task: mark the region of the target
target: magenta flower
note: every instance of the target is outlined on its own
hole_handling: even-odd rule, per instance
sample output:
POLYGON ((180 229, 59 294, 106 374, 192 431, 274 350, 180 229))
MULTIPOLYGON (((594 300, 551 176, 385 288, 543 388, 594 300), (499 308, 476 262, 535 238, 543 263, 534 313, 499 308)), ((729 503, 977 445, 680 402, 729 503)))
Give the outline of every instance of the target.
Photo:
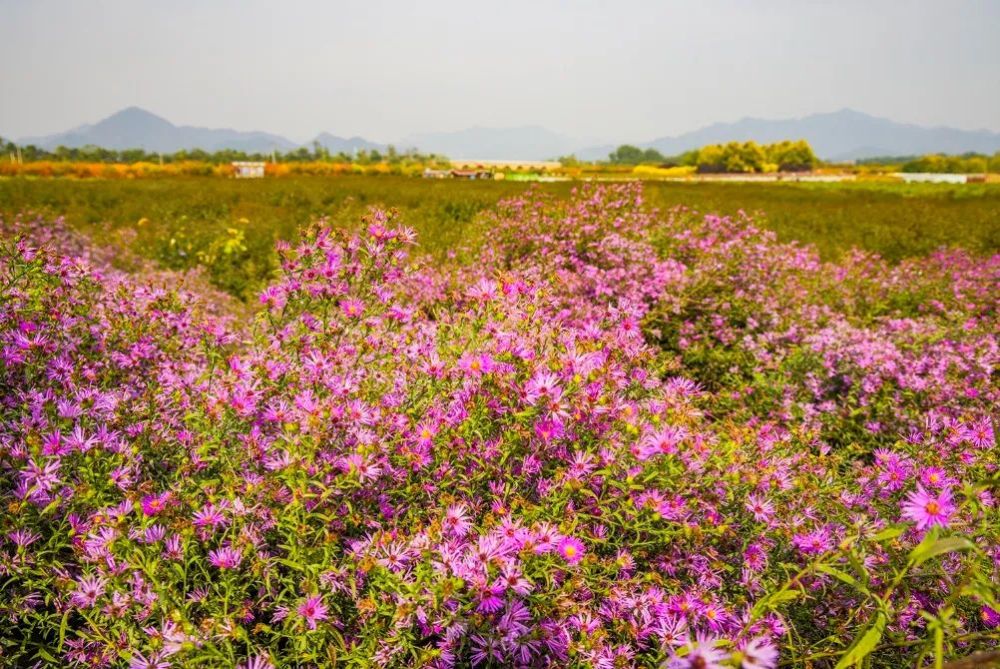
POLYGON ((157 514, 165 508, 170 498, 170 492, 164 492, 157 495, 146 495, 141 501, 141 508, 143 513, 148 516, 152 516, 157 514))
POLYGON ((805 555, 819 555, 831 549, 834 546, 833 537, 828 528, 818 528, 810 532, 794 535, 792 539, 794 545, 805 555))
POLYGON ((308 598, 298 607, 297 612, 305 621, 310 630, 316 630, 318 622, 328 618, 328 610, 322 601, 322 596, 315 595, 308 598))
POLYGON ((585 550, 584 544, 578 539, 574 537, 563 537, 559 542, 557 546, 557 551, 562 558, 569 564, 576 564, 583 558, 585 550))
POLYGON ((917 490, 908 494, 902 506, 903 518, 915 522, 918 529, 922 530, 934 526, 947 527, 955 510, 950 490, 946 488, 942 489, 935 495, 927 491, 922 485, 918 484, 917 490))

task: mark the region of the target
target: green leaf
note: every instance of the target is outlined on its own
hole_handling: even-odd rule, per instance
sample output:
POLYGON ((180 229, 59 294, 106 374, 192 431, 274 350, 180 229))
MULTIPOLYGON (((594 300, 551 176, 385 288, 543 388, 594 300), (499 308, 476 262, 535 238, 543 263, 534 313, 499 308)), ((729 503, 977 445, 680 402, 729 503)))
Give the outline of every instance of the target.
POLYGON ((802 594, 800 590, 787 589, 780 590, 766 596, 755 604, 752 611, 752 616, 756 618, 766 610, 775 608, 779 604, 796 599, 802 594))
POLYGON ((62 500, 62 499, 58 497, 44 507, 40 513, 40 515, 45 516, 52 512, 58 507, 62 500))
POLYGON ((915 566, 920 564, 936 556, 947 553, 970 550, 975 549, 975 544, 963 537, 947 537, 943 538, 930 540, 926 539, 913 549, 909 555, 910 562, 915 566))
POLYGON ((59 630, 59 642, 57 652, 62 652, 63 647, 68 623, 69 611, 67 611, 63 614, 59 630))
POLYGON ((855 588, 861 592, 868 594, 869 592, 868 588, 854 577, 845 572, 830 565, 821 564, 816 567, 817 571, 825 573, 855 588))
POLYGON ((906 525, 897 525, 886 528, 872 536, 872 540, 878 542, 884 541, 896 538, 903 534, 906 529, 906 525))
POLYGON ((41 658, 49 662, 59 663, 59 660, 50 653, 43 647, 38 647, 36 656, 41 658))
POLYGON ((843 669, 859 663, 873 651, 881 639, 887 623, 887 618, 884 612, 879 611, 872 624, 862 633, 858 635, 836 665, 834 669, 843 669))
POLYGON ((275 561, 295 570, 300 571, 304 571, 305 567, 301 563, 288 559, 279 558, 275 561))

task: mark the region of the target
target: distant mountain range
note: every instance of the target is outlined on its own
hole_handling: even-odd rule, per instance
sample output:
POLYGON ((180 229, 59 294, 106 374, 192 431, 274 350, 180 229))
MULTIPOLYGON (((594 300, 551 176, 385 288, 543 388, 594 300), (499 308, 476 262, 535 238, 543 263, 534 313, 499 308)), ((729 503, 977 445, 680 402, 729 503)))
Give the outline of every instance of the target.
POLYGON ((277 135, 261 132, 245 132, 228 129, 212 129, 188 126, 176 126, 161 117, 137 107, 128 107, 92 125, 84 125, 65 132, 47 136, 24 138, 20 140, 22 144, 33 144, 50 150, 60 146, 75 148, 91 145, 117 150, 141 148, 147 151, 170 153, 185 149, 202 149, 208 151, 231 149, 250 152, 281 151, 297 148, 297 144, 277 135))
POLYGON ((384 151, 387 147, 384 145, 356 136, 345 138, 333 135, 327 132, 321 132, 313 141, 328 150, 331 154, 344 153, 350 155, 356 151, 363 150, 371 151, 372 150, 384 151))
POLYGON ((929 127, 900 123, 848 109, 833 112, 810 115, 800 119, 774 120, 747 118, 731 123, 715 123, 699 130, 674 137, 663 137, 644 144, 668 156, 709 144, 725 142, 754 140, 763 143, 792 139, 806 139, 818 156, 828 160, 851 160, 869 157, 916 155, 931 153, 961 154, 967 152, 992 153, 1000 149, 1000 133, 983 130, 970 131, 944 127, 929 127))
MULTIPOLYGON (((539 126, 524 126, 507 128, 495 128, 475 127, 460 131, 418 134, 406 138, 401 145, 418 147, 423 151, 447 156, 454 159, 527 160, 540 160, 549 159, 573 153, 580 145, 576 140, 539 126)), ((601 158, 607 158, 606 152, 601 158)))
MULTIPOLYGON (((753 140, 764 143, 789 139, 807 139, 820 157, 830 160, 848 160, 879 156, 977 152, 990 153, 1000 150, 1000 133, 987 130, 966 130, 899 123, 848 109, 818 114, 796 119, 773 120, 748 118, 729 123, 716 123, 688 133, 633 143, 644 148, 655 148, 668 157, 708 144, 753 140)), ((358 150, 384 150, 387 145, 358 137, 344 138, 324 132, 302 146, 276 134, 174 125, 164 118, 132 106, 94 124, 48 136, 21 138, 20 144, 34 144, 47 149, 93 145, 111 149, 143 148, 148 151, 170 152, 198 148, 208 151, 231 149, 253 152, 286 151, 319 143, 333 153, 352 153, 358 150)), ((473 127, 462 131, 415 134, 395 144, 398 148, 415 147, 422 151, 462 159, 523 160, 551 159, 571 153, 584 160, 605 159, 616 145, 586 146, 580 141, 536 125, 507 128, 473 127)))

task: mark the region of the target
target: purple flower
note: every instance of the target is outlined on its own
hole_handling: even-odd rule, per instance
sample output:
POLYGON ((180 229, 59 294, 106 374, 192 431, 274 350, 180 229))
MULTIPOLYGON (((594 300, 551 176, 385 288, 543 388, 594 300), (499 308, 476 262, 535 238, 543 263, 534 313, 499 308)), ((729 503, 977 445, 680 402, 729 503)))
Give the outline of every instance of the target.
POLYGON ((980 612, 980 617, 982 621, 987 627, 992 628, 1000 627, 1000 612, 988 606, 982 605, 980 612))

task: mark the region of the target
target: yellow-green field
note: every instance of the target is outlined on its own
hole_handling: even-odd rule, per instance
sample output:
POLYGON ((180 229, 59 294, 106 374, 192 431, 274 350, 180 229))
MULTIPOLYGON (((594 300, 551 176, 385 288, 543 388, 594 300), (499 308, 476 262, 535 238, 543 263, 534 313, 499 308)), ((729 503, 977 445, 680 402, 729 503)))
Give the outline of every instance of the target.
MULTIPOLYGON (((533 187, 564 197, 580 183, 569 182, 533 185, 498 181, 427 180, 402 177, 291 177, 247 181, 194 178, 136 180, 0 179, 0 213, 7 217, 32 210, 50 216, 64 215, 72 226, 88 232, 100 241, 116 242, 127 231, 127 243, 137 252, 171 269, 203 264, 215 285, 239 297, 250 297, 274 271, 274 240, 293 238, 298 227, 322 216, 341 226, 355 226, 370 205, 397 207, 405 223, 418 231, 421 248, 436 255, 477 243, 485 231, 476 216, 502 199, 533 187)), ((1000 185, 910 185, 879 183, 795 184, 646 182, 644 187, 648 205, 663 208, 686 206, 705 213, 733 213, 742 210, 755 214, 783 240, 795 240, 816 246, 825 259, 834 259, 853 246, 880 253, 891 260, 925 254, 943 246, 957 245, 982 254, 1000 251, 1000 185)))

